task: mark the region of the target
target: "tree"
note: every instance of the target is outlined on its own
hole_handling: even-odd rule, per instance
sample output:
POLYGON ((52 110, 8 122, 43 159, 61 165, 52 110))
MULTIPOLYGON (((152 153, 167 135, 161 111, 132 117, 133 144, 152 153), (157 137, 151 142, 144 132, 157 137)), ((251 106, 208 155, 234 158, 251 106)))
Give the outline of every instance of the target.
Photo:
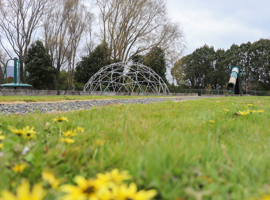
POLYGON ((8 60, 7 55, 1 48, 0 51, 0 82, 2 80, 4 71, 3 71, 7 61, 8 60))
POLYGON ((130 1, 122 0, 96 0, 96 2, 100 11, 101 39, 108 44, 110 54, 112 58, 121 61, 128 61, 133 54, 139 54, 148 51, 155 46, 159 46, 165 51, 167 55, 182 53, 183 35, 179 25, 171 23, 166 10, 166 0, 128 0, 130 1))
POLYGON ((159 47, 154 47, 144 56, 143 60, 143 64, 151 68, 167 83, 169 83, 168 82, 165 75, 166 71, 166 66, 165 55, 164 50, 159 47))
MULTIPOLYGON (((28 48, 32 41, 34 32, 38 27, 40 23, 40 19, 45 13, 48 0, 0 0, 0 34, 6 39, 0 38, 0 44, 7 53, 9 57, 13 57, 12 52, 8 49, 4 43, 5 39, 8 42, 13 51, 18 57, 21 62, 21 66, 23 66, 25 58, 26 57, 28 48)), ((21 70, 21 79, 23 74, 21 70)), ((24 77, 26 74, 24 70, 24 77)))
POLYGON ((81 61, 77 63, 76 70, 74 76, 75 80, 80 83, 84 83, 85 84, 90 78, 92 76, 99 70, 103 67, 109 64, 110 64, 109 53, 109 52, 108 48, 106 44, 101 44, 97 46, 96 49, 87 56, 84 57, 83 56, 81 61))
POLYGON ((83 32, 86 30, 87 25, 86 20, 90 18, 88 18, 88 13, 81 0, 50 0, 50 10, 46 14, 43 20, 44 35, 45 43, 45 47, 48 51, 51 56, 52 60, 52 65, 57 69, 56 74, 55 89, 57 89, 61 70, 65 64, 67 64, 69 73, 69 86, 73 86, 73 76, 76 56, 83 32))
POLYGON ((184 74, 182 66, 182 61, 183 63, 182 59, 179 59, 174 65, 172 69, 171 67, 171 72, 173 79, 173 84, 172 82, 173 86, 176 80, 176 84, 179 85, 184 83, 183 80, 183 76, 184 74))
POLYGON ((213 75, 214 69, 215 52, 213 47, 209 47, 208 45, 204 45, 203 47, 196 49, 193 53, 182 58, 182 60, 181 64, 185 74, 184 79, 186 80, 187 84, 191 86, 192 87, 199 88, 203 88, 209 85, 209 84, 213 85, 214 81, 213 75))
POLYGON ((31 84, 34 88, 39 89, 52 89, 54 85, 55 75, 55 70, 51 64, 51 60, 50 56, 46 51, 41 41, 36 41, 36 42, 32 44, 30 48, 28 49, 28 53, 25 60, 26 67, 25 67, 27 72, 29 72, 29 76, 27 78, 27 83, 31 84))
POLYGON ((213 82, 212 82, 215 89, 217 89, 227 87, 226 83, 228 83, 230 75, 230 64, 227 62, 230 60, 226 59, 226 54, 225 50, 221 49, 219 49, 215 52, 214 57, 215 64, 214 67, 214 71, 212 72, 213 76, 213 82))

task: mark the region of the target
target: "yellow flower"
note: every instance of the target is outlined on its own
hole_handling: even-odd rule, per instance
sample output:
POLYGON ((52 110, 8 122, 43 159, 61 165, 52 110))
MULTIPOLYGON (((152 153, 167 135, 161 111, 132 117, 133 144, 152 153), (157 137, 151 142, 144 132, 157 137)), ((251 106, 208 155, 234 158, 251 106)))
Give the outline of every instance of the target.
POLYGON ((4 145, 4 143, 0 143, 0 149, 2 149, 4 145))
POLYGON ((81 133, 84 132, 84 128, 80 127, 78 127, 76 128, 77 132, 81 133))
POLYGON ((212 124, 216 121, 213 120, 208 121, 212 124))
POLYGON ((234 105, 234 103, 231 104, 234 105))
POLYGON ((246 110, 250 113, 255 113, 257 111, 251 110, 246 110))
POLYGON ((67 132, 63 132, 63 136, 66 137, 73 137, 77 135, 77 131, 72 131, 68 130, 67 132))
POLYGON ((60 180, 56 179, 56 178, 53 173, 44 171, 43 173, 42 171, 42 176, 43 180, 44 180, 50 184, 52 188, 57 189, 60 183, 60 180))
POLYGON ((94 200, 98 200, 98 195, 97 197, 100 188, 104 187, 103 186, 98 180, 88 179, 88 180, 81 176, 76 176, 74 179, 77 185, 64 185, 60 187, 60 191, 67 193, 66 195, 62 197, 62 200, 75 200, 79 199, 94 200))
POLYGON ((248 104, 247 103, 248 107, 250 107, 254 104, 248 104))
POLYGON ((5 136, 4 135, 0 135, 0 141, 4 140, 5 138, 5 136))
POLYGON ((15 166, 11 169, 15 172, 18 173, 22 173, 25 168, 27 165, 23 163, 24 164, 15 164, 15 166))
POLYGON ((213 181, 213 179, 203 175, 201 175, 200 178, 204 180, 208 183, 214 182, 213 181))
POLYGON ((0 131, 0 136, 2 133, 2 131, 0 131))
POLYGON ((218 103, 220 103, 220 101, 215 101, 218 103))
POLYGON ((110 172, 106 172, 105 174, 99 173, 97 175, 97 180, 98 180, 105 185, 109 185, 110 186, 116 184, 121 184, 123 181, 131 179, 131 177, 126 170, 121 172, 120 173, 118 169, 114 169, 110 172))
POLYGON ((240 115, 244 116, 248 114, 250 113, 245 111, 243 112, 239 111, 240 115))
POLYGON ((270 195, 264 195, 258 200, 270 200, 270 195))
POLYGON ((118 198, 116 199, 127 200, 125 199, 140 200, 149 200, 153 198, 157 194, 156 190, 152 190, 146 191, 145 190, 137 191, 137 187, 135 183, 132 183, 128 186, 124 184, 117 188, 115 188, 113 192, 115 193, 118 198))
POLYGON ((114 200, 118 199, 115 193, 115 189, 114 188, 116 187, 107 188, 103 187, 105 188, 101 188, 97 194, 99 200, 114 200))
POLYGON ((24 129, 18 129, 11 127, 10 126, 9 130, 14 133, 18 135, 19 136, 21 136, 25 134, 26 133, 24 129))
POLYGON ((24 128, 23 129, 25 133, 24 132, 24 137, 29 138, 27 139, 31 139, 35 137, 36 137, 36 131, 34 131, 34 127, 31 128, 31 130, 29 126, 27 126, 24 128))
POLYGON ((100 145, 98 146, 103 146, 104 145, 104 141, 99 139, 96 140, 96 144, 100 145))
POLYGON ((65 143, 74 143, 75 141, 73 139, 67 138, 61 138, 61 141, 65 143))
POLYGON ((68 123, 68 119, 65 117, 62 117, 54 119, 54 122, 58 122, 67 121, 68 123))
POLYGON ((32 192, 30 192, 30 187, 29 182, 26 181, 24 182, 18 186, 17 191, 17 196, 6 190, 3 190, 0 197, 0 200, 42 200, 44 197, 46 193, 47 192, 43 189, 41 184, 35 184, 33 187, 32 192))
POLYGON ((265 112, 263 111, 265 110, 259 110, 256 112, 261 113, 265 112))
POLYGON ((228 112, 230 110, 226 109, 222 109, 226 112, 228 112))

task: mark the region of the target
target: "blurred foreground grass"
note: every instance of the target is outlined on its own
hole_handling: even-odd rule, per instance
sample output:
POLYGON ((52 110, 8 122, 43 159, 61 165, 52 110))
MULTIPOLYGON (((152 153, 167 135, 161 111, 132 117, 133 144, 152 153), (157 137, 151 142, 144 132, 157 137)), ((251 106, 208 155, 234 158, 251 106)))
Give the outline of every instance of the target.
POLYGON ((154 199, 173 200, 196 199, 196 200, 207 199, 219 200, 260 198, 260 195, 269 193, 270 183, 270 97, 228 97, 226 98, 204 99, 194 101, 157 103, 145 105, 134 104, 128 105, 111 105, 84 111, 69 112, 57 115, 47 114, 24 116, 4 116, 0 117, 2 135, 6 137, 2 142, 4 146, 0 151, 0 189, 5 189, 13 192, 23 179, 29 180, 31 184, 41 182, 47 190, 46 200, 57 199, 62 193, 47 186, 40 175, 45 171, 51 171, 63 183, 74 183, 73 179, 77 174, 87 178, 95 177, 97 173, 102 173, 117 168, 121 170, 128 170, 132 177, 130 181, 136 183, 139 189, 155 189, 158 193, 154 199), (38 137, 30 139, 18 136, 10 131, 10 126, 20 129, 26 126, 34 127, 38 137), (61 139, 68 130, 72 131, 81 126, 85 131, 69 138, 75 143, 65 143, 61 139), (16 164, 22 164, 26 166, 21 173, 15 172, 13 168, 16 164), (54 118, 65 116, 69 121, 53 122, 54 118), (242 116, 239 111, 249 111, 263 111, 262 113, 254 112, 242 116))

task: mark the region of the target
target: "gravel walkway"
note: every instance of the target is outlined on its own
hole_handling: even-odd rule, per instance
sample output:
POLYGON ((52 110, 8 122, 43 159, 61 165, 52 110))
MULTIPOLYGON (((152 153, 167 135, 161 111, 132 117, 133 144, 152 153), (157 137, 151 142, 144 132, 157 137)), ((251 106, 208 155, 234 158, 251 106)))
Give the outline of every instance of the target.
POLYGON ((157 102, 170 101, 175 101, 192 100, 201 99, 205 97, 176 97, 174 98, 153 98, 131 99, 114 99, 100 100, 78 101, 56 102, 49 102, 51 103, 46 102, 28 103, 15 103, 6 104, 0 103, 0 111, 1 115, 17 114, 22 115, 26 115, 30 113, 39 113, 54 112, 58 112, 87 109, 91 109, 92 107, 96 107, 108 105, 113 104, 131 104, 136 103, 141 104, 145 104, 157 102))

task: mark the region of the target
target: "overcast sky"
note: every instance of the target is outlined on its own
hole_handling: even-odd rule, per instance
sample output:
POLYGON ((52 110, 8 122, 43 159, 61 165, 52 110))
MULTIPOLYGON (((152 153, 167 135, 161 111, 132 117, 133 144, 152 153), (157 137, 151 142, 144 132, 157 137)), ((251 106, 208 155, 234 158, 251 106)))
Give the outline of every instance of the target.
POLYGON ((247 43, 248 41, 253 42, 263 38, 270 38, 270 0, 195 0, 167 0, 167 6, 168 12, 173 21, 181 24, 185 36, 186 48, 184 55, 190 54, 196 49, 206 44, 210 46, 214 46, 215 50, 222 48, 226 50, 233 44, 238 44, 247 43))

